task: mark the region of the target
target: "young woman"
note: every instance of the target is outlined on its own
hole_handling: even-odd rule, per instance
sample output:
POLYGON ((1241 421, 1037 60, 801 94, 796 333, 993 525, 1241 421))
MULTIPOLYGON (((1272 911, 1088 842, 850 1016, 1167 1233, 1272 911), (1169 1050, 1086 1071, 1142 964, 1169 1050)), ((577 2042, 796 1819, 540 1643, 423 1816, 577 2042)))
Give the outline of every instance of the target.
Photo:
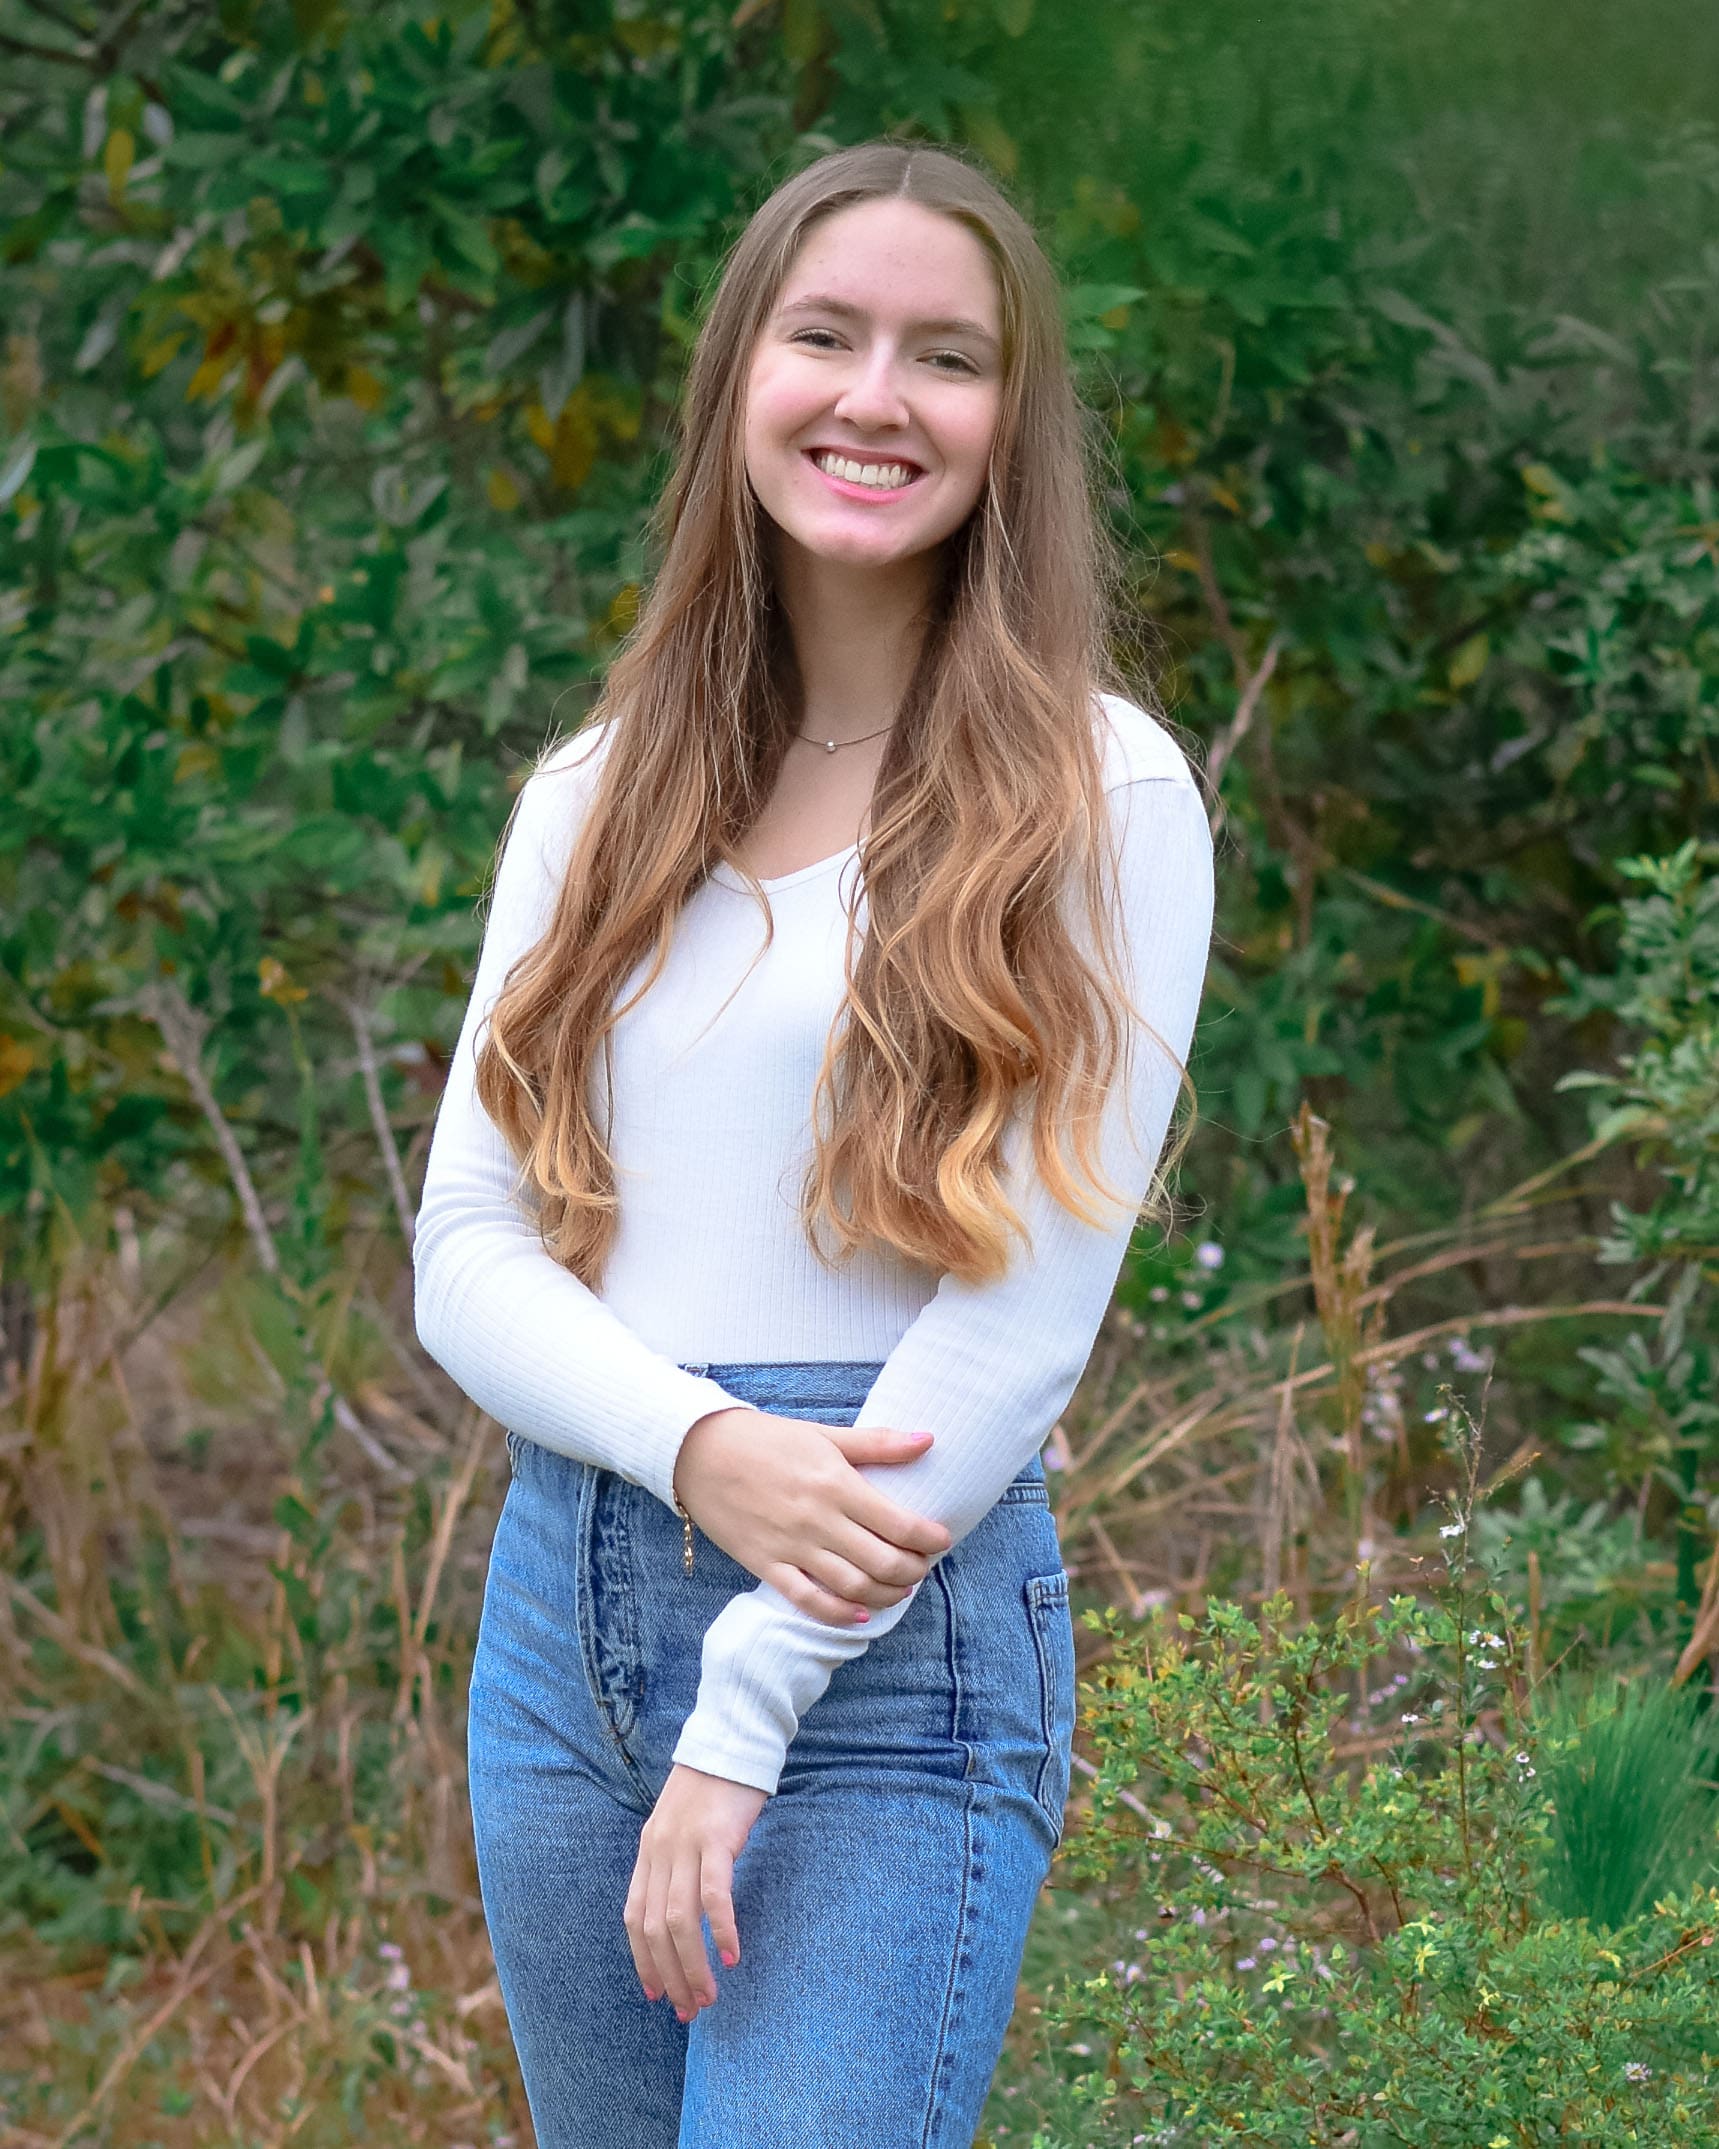
POLYGON ((1062 1831, 1076 1699, 1068 1584, 1038 1453, 1083 1370, 1141 1207, 1160 1198, 1159 1156, 1185 1072, 1212 926, 1212 851, 1201 792, 1170 733, 1127 696, 1108 658, 1116 563, 1097 517, 1052 270, 1019 213, 960 155, 877 141, 830 154, 785 182, 754 215, 727 262, 692 361, 680 451, 659 512, 660 564, 591 719, 527 781, 509 827, 473 991, 431 1149, 415 1251, 422 1342, 507 1433, 512 1476, 493 1550, 470 1694, 469 1774, 482 1896, 540 2149, 967 2149, 1001 2051, 1031 1912, 1062 1831))

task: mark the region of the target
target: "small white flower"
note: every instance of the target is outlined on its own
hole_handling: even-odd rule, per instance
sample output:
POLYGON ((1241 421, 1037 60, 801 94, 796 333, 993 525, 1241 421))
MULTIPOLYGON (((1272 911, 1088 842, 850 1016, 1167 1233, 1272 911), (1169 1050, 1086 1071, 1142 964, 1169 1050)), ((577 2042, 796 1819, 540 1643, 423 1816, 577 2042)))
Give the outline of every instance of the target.
POLYGON ((1625 2077, 1632 2082, 1645 2082, 1651 2078, 1653 2070, 1644 2063, 1633 2061, 1625 2064, 1624 2071, 1625 2077))
POLYGON ((1442 1539, 1450 1539, 1461 1536, 1464 1532, 1464 1526, 1460 1521, 1452 1524, 1440 1527, 1439 1534, 1442 1539))
POLYGON ((1205 1241, 1195 1248, 1195 1258, 1199 1265, 1208 1270, 1215 1270, 1222 1266, 1225 1259, 1225 1251, 1222 1246, 1212 1241, 1205 1241))
POLYGON ((1401 1715, 1400 1722, 1405 1725, 1415 1725, 1424 1721, 1419 1713, 1412 1712, 1401 1715))

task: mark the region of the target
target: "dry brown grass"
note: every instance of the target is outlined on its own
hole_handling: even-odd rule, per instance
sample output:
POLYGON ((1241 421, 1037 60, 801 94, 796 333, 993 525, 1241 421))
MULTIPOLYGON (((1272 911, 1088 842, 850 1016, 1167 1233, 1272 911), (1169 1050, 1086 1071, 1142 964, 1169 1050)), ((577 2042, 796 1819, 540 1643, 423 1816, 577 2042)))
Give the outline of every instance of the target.
MULTIPOLYGON (((17 2149, 136 2145, 530 2141, 478 1900, 463 1780, 464 1697, 487 1553, 506 1473, 498 1433, 411 1346, 406 1271, 372 1246, 319 1316, 310 1359, 344 1392, 345 1413, 308 1464, 302 1430, 320 1397, 295 1390, 254 1264, 218 1262, 170 1288, 125 1261, 75 1267, 0 1403, 0 1522, 12 1571, 0 1598, 0 1662, 10 1726, 9 1855, 35 1864, 65 1929, 11 1932, 0 2000, 0 2068, 17 2149)), ((1509 1191, 1456 1229, 1378 1245, 1368 1225, 1349 1230, 1324 1125, 1304 1109, 1294 1132, 1308 1208, 1306 1268, 1178 1324, 1169 1344, 1113 1309, 1077 1398, 1052 1440, 1053 1496, 1077 1595, 1126 1608, 1289 1589, 1305 1606, 1335 1591, 1410 1587, 1417 1528, 1441 1467, 1405 1391, 1447 1375, 1450 1338, 1497 1338, 1545 1323, 1656 1319, 1659 1307, 1586 1295, 1593 1241, 1553 1220, 1573 1197, 1555 1173, 1509 1191), (1536 1274, 1566 1287, 1521 1301, 1517 1284, 1536 1274)), ((1536 1444, 1507 1391, 1491 1411, 1494 1475, 1522 1468, 1536 1444)))

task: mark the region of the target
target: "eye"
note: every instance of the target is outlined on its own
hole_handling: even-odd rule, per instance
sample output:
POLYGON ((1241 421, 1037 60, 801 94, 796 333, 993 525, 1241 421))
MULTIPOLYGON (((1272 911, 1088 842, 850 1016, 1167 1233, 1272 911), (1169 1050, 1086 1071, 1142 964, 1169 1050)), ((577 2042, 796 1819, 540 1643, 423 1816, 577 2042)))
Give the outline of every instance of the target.
MULTIPOLYGON (((810 328, 796 332, 788 338, 791 343, 800 343, 811 337, 828 338, 829 342, 813 346, 822 349, 841 342, 835 332, 821 328, 810 328)), ((934 359, 951 360, 962 373, 976 375, 980 369, 962 354, 951 350, 942 350, 929 355, 934 359)))

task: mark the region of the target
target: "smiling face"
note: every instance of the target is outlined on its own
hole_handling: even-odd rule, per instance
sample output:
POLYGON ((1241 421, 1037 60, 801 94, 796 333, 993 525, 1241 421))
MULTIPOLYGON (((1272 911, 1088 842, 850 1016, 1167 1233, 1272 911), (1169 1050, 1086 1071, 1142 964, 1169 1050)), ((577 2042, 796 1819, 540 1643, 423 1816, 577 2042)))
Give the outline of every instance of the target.
POLYGON ((747 477, 783 540, 818 558, 853 566, 889 566, 934 547, 963 524, 982 495, 1002 401, 1001 306, 995 270, 979 238, 953 218, 896 197, 862 202, 826 216, 808 232, 757 343, 748 378, 744 440, 747 477))

